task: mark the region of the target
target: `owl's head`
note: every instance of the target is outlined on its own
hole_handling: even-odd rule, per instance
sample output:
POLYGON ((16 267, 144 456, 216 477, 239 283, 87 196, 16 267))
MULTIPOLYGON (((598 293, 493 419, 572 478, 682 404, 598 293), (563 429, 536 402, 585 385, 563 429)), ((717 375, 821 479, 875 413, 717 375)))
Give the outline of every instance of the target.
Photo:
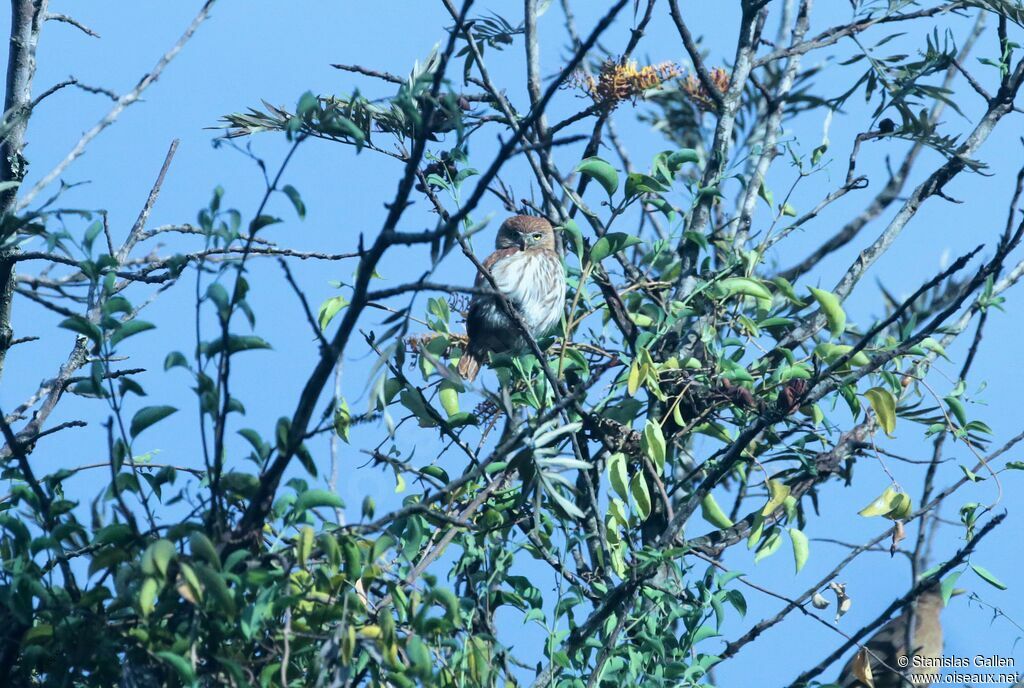
POLYGON ((554 250, 555 246, 552 226, 548 221, 540 217, 524 215, 517 215, 509 218, 503 223, 498 232, 496 242, 496 249, 512 248, 527 249, 543 249, 554 250))

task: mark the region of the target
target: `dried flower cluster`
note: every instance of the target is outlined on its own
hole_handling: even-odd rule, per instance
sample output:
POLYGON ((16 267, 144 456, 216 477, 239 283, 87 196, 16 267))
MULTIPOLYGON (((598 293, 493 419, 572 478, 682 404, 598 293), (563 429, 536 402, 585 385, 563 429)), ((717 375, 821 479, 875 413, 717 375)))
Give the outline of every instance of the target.
MULTIPOLYGON (((690 74, 682 83, 682 90, 700 109, 708 111, 714 109, 714 101, 708 91, 695 74, 690 74)), ((729 87, 730 81, 728 72, 720 67, 715 67, 709 73, 709 78, 720 93, 724 93, 729 87)))
POLYGON ((613 108, 623 101, 630 100, 634 102, 648 91, 660 87, 663 83, 681 75, 680 67, 671 62, 666 62, 638 67, 636 60, 625 61, 609 59, 603 62, 596 77, 579 73, 575 78, 576 85, 584 90, 596 103, 613 108))

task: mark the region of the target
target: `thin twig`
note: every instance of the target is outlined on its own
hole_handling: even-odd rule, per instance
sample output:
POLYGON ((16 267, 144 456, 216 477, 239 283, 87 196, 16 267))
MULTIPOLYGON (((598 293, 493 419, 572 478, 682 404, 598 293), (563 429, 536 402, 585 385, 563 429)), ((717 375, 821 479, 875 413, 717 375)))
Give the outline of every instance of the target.
POLYGON ((82 155, 91 141, 120 117, 124 110, 139 100, 143 92, 160 77, 166 67, 184 47, 199 27, 209 17, 209 12, 216 0, 206 0, 199 12, 176 43, 161 57, 152 70, 143 77, 132 91, 121 97, 111 110, 98 122, 86 132, 59 163, 19 199, 16 208, 20 211, 26 208, 40 192, 58 178, 76 159, 82 155))

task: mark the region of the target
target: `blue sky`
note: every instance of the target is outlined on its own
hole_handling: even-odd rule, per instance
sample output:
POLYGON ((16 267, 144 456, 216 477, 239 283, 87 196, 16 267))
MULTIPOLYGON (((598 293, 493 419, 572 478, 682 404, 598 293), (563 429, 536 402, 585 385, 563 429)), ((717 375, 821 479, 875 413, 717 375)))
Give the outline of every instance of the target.
MULTIPOLYGON (((219 116, 267 102, 292 106, 303 92, 344 93, 357 86, 369 96, 391 95, 393 88, 331 68, 330 63, 360 64, 403 75, 443 37, 447 16, 435 1, 352 3, 300 0, 288 2, 222 0, 193 40, 153 87, 64 174, 66 182, 90 182, 66 195, 64 205, 108 210, 115 239, 123 237, 139 212, 172 138, 182 140, 149 226, 192 221, 218 183, 226 189, 225 204, 251 215, 263 190, 259 171, 243 155, 211 146, 219 116)), ((936 273, 943 260, 994 236, 1001 229, 1020 154, 1020 116, 1005 123, 981 151, 994 176, 962 175, 945 191, 968 202, 961 206, 930 199, 895 246, 871 271, 847 305, 852 319, 862 323, 882 311, 875 278, 899 295, 936 273)), ((47 23, 39 52, 37 91, 72 74, 84 83, 127 92, 184 30, 200 3, 186 0, 82 3, 53 0, 50 11, 70 13, 103 36, 97 41, 64 24, 47 23)), ((284 180, 301 190, 310 214, 300 223, 283 197, 272 210, 287 221, 268 230, 268 237, 292 248, 336 252, 352 250, 360 233, 370 236, 379 228, 399 170, 394 160, 322 142, 311 142, 300 149, 284 180)), ((251 280, 259 330, 275 347, 241 359, 234 385, 248 409, 245 424, 269 432, 278 416, 288 413, 312 366, 317 349, 296 300, 275 263, 258 265, 251 280)), ((144 435, 145 444, 171 463, 200 464, 194 409, 183 373, 161 373, 166 350, 192 348, 192 277, 162 295, 144 314, 160 328, 131 340, 132 364, 151 370, 140 379, 151 396, 145 403, 173 403, 184 411, 144 435)), ((987 383, 971 410, 993 427, 998 443, 1019 432, 1018 318, 1021 294, 1014 288, 1005 313, 994 312, 968 390, 987 383)), ((780 684, 819 660, 841 641, 836 635, 797 614, 718 671, 720 685, 737 685, 754 674, 780 684)), ((37 109, 29 133, 30 183, 49 170, 110 107, 104 98, 65 88, 37 109)), ((21 301, 15 314, 16 336, 43 335, 43 342, 15 347, 8 359, 0 399, 5 410, 21 402, 43 378, 51 376, 73 343, 71 333, 54 335, 54 317, 21 301)), ((1002 594, 966 574, 961 583, 1024 624, 1024 605, 1016 590, 1024 557, 1015 539, 1024 522, 1015 498, 1022 481, 1013 473, 1004 476, 1006 523, 980 547, 975 558, 1012 586, 1002 594)), ((826 488, 821 497, 822 516, 808 527, 808 535, 862 542, 881 531, 883 523, 858 517, 855 512, 888 484, 885 474, 869 460, 860 461, 856 489, 826 488)), ((840 626, 852 632, 905 590, 909 581, 905 561, 873 553, 859 558, 845 573, 855 604, 840 626)), ((103 445, 103 406, 68 396, 50 423, 77 418, 91 420, 90 426, 51 437, 32 455, 44 471, 94 461, 103 445)), ((997 654, 1014 657, 1018 631, 961 597, 946 611, 947 655, 997 654)), ((756 582, 788 595, 796 595, 829 570, 843 552, 832 544, 815 543, 808 566, 794 579, 791 559, 785 550, 754 567, 749 552, 735 552, 727 563, 750 570, 756 582)), ((806 209, 842 179, 852 134, 867 128, 868 114, 855 103, 848 113, 835 115, 830 134, 835 164, 828 178, 816 176, 797 189, 792 204, 806 209)), ((366 458, 356 452, 380 435, 357 432, 341 456, 345 474, 338 491, 355 510, 367 492, 386 502, 394 487, 392 475, 355 469, 366 458)), ((734 43, 735 3, 690 3, 687 17, 695 34, 705 35, 712 65, 730 58, 734 43)), ((775 258, 784 267, 796 261, 866 203, 870 190, 849 196, 812 223, 775 258)), ((337 293, 329 280, 349 281, 354 264, 292 263, 297 279, 314 305, 337 293)), ((521 42, 506 51, 487 53, 492 76, 521 108, 526 101, 521 42)), ((625 107, 616 114, 619 131, 639 168, 667 143, 625 107)), ((665 8, 660 8, 637 55, 642 61, 685 60, 665 8)), ((561 16, 556 4, 541 20, 543 75, 556 73, 566 56, 561 16)), ((345 357, 343 391, 356 411, 365 408, 365 372, 373 359, 358 346, 345 357)), ((855 245, 825 260, 806 283, 831 287, 861 247, 885 225, 875 222, 855 245)), ((865 147, 860 166, 876 190, 885 182, 885 154, 899 155, 899 144, 890 149, 865 147)), ((733 637, 779 606, 779 602, 744 589, 750 606, 747 620, 728 625, 733 637)), ((920 458, 930 457, 930 444, 909 424, 888 449, 920 458)), ((386 260, 379 272, 392 284, 422 268, 408 250, 386 260)), ((253 138, 254 151, 274 169, 286 151, 284 137, 266 135, 253 138)), ((951 388, 964 342, 949 351, 956 364, 940 365, 932 380, 940 394, 951 388)), ((945 512, 966 501, 991 502, 995 490, 989 481, 962 491, 945 512)), ((821 140, 820 114, 796 123, 793 134, 813 146, 821 140)), ((823 4, 812 30, 847 17, 847 2, 823 4)), ((960 546, 961 530, 949 526, 935 542, 938 559, 960 546)), ((914 494, 919 490, 921 466, 889 465, 914 494)), ((473 272, 463 258, 450 257, 444 276, 469 283, 473 272)), ((962 38, 971 26, 967 19, 944 17, 931 24, 962 38)), ((434 222, 421 201, 408 215, 406 229, 423 229, 434 222)), ((602 43, 613 52, 625 43, 629 26, 627 15, 602 43)), ((553 117, 579 109, 584 103, 567 91, 556 97, 553 117)), ((521 3, 479 3, 477 14, 492 9, 515 21, 521 3)), ((575 9, 581 27, 591 26, 601 3, 589 1, 575 9)), ((977 114, 980 100, 960 84, 958 102, 968 114, 977 114)), ((828 96, 845 87, 853 73, 819 80, 828 96)), ((570 147, 555 157, 563 170, 571 168, 581 151, 570 147)), ((793 173, 780 164, 768 182, 781 190, 793 173)), ((956 461, 940 469, 940 487, 960 476, 956 461)), ((479 142, 472 153, 483 167, 494 150, 479 142)), ((529 642, 510 616, 504 631, 519 642, 529 642)), ((915 179, 938 163, 938 155, 925 153, 915 179)), ((976 55, 993 56, 994 38, 987 34, 976 55)), ((968 122, 948 109, 944 118, 957 131, 968 122)), ((993 84, 993 72, 971 60, 984 84, 993 84)), ((524 168, 516 194, 529 196, 528 173, 524 168)), ((436 448, 417 435, 420 459, 436 448)), ((503 212, 492 199, 476 215, 503 212)), ((100 484, 89 485, 87 474, 81 484, 90 498, 100 484)), ((949 454, 966 463, 971 459, 961 447, 949 454)), ((486 231, 476 250, 485 251, 492 234, 486 231)), ((0 31, 8 32, 6 15, 0 19, 0 31)))

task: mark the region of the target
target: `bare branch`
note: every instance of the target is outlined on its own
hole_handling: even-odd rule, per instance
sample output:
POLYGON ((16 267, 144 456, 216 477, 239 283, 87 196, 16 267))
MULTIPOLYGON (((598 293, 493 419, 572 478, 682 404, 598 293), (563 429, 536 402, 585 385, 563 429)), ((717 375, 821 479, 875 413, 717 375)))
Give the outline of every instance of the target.
POLYGON ((56 21, 70 25, 78 29, 85 34, 91 37, 100 38, 99 34, 78 20, 66 14, 54 13, 47 13, 45 16, 45 21, 56 21))
POLYGON ((131 91, 120 98, 114 106, 101 120, 85 133, 62 160, 49 172, 40 179, 17 203, 17 210, 25 209, 40 192, 58 178, 76 159, 82 155, 90 142, 104 130, 115 122, 126 109, 139 100, 143 92, 158 79, 170 62, 177 56, 199 27, 208 17, 211 9, 216 0, 206 0, 199 12, 176 43, 163 55, 151 71, 145 75, 131 91))
POLYGON ((669 0, 670 14, 692 63, 695 71, 700 82, 716 106, 716 111, 721 112, 724 106, 724 97, 710 77, 707 69, 703 62, 699 47, 695 43, 679 9, 678 0, 669 0))
POLYGON ((171 143, 155 182, 150 191, 148 196, 138 217, 121 247, 115 256, 119 265, 127 258, 143 232, 150 213, 162 187, 166 174, 180 143, 180 139, 174 139, 171 143))

